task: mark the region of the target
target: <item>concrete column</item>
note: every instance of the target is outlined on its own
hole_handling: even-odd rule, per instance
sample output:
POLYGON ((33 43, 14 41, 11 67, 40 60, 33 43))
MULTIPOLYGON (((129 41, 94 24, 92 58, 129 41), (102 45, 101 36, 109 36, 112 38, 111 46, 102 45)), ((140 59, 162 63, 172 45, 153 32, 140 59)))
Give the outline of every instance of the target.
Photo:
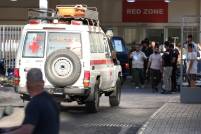
POLYGON ((137 30, 136 34, 137 38, 136 36, 136 43, 141 43, 141 42, 144 38, 145 34, 144 36, 145 31, 144 33, 145 29, 142 27, 144 26, 140 26, 135 29, 137 30))
POLYGON ((164 27, 164 41, 167 41, 168 39, 168 28, 166 27, 164 27))
POLYGON ((48 0, 39 0, 39 8, 48 8, 48 0))
POLYGON ((119 36, 123 37, 124 35, 124 28, 121 26, 119 26, 118 29, 118 36, 119 36))

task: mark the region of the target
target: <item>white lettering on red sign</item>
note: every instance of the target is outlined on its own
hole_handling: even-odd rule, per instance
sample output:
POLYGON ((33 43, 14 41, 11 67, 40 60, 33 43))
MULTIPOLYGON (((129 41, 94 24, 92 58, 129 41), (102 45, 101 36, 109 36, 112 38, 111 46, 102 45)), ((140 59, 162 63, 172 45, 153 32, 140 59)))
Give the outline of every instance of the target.
POLYGON ((127 9, 127 14, 141 14, 142 13, 141 9, 127 9))
POLYGON ((160 15, 164 14, 164 10, 162 9, 143 9, 143 14, 148 14, 152 15, 152 14, 156 15, 160 15))
POLYGON ((141 15, 139 14, 148 15, 163 15, 164 13, 164 9, 127 9, 127 14, 134 15, 141 15))

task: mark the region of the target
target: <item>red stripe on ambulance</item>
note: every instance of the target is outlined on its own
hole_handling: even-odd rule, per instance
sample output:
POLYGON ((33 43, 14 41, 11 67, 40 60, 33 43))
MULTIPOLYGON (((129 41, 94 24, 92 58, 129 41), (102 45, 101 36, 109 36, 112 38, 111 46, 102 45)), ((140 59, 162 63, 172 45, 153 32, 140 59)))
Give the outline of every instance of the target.
POLYGON ((91 60, 90 63, 90 65, 95 65, 108 64, 112 64, 114 62, 111 60, 91 60))

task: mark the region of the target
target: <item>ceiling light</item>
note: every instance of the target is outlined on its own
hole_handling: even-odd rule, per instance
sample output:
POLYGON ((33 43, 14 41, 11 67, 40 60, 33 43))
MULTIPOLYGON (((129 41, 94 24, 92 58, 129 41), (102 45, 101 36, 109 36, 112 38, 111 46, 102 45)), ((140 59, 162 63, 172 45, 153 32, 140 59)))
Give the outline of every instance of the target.
POLYGON ((127 2, 135 2, 135 0, 127 0, 127 2))
POLYGON ((16 2, 18 0, 9 0, 12 2, 16 2))
POLYGON ((171 1, 169 0, 163 0, 168 3, 171 1))

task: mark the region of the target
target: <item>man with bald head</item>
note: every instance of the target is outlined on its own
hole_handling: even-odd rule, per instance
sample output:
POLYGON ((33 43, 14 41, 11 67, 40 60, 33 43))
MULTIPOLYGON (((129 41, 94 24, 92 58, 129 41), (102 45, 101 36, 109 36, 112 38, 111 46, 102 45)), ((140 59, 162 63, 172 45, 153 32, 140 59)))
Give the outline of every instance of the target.
POLYGON ((57 104, 51 96, 45 91, 44 90, 44 83, 42 73, 40 69, 36 68, 33 68, 27 72, 27 81, 26 86, 27 84, 27 90, 31 97, 31 99, 27 106, 25 110, 25 117, 22 125, 17 129, 8 133, 9 134, 58 134, 59 132, 59 110, 57 104))
POLYGON ((136 51, 135 51, 130 54, 130 58, 132 59, 132 74, 134 82, 136 87, 134 88, 137 88, 142 87, 143 89, 144 83, 144 60, 147 59, 146 55, 140 50, 140 46, 138 43, 136 46, 136 51))

